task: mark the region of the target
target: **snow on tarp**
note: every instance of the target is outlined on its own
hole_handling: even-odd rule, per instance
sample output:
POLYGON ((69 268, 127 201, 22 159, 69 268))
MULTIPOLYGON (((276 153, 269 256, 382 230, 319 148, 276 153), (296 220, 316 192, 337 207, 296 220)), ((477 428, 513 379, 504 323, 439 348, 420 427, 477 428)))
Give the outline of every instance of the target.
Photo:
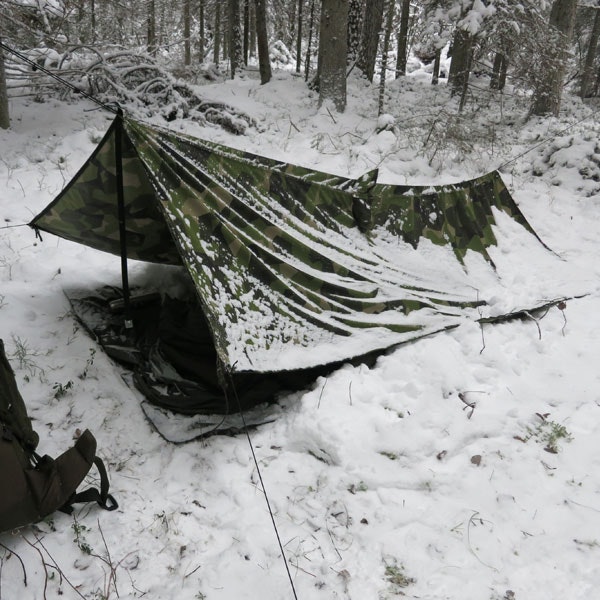
POLYGON ((471 181, 446 186, 413 187, 376 184, 376 170, 355 181, 267 159, 130 120, 117 118, 92 156, 58 197, 30 225, 117 255, 120 251, 116 185, 115 137, 121 135, 128 256, 135 259, 169 263, 183 262, 192 277, 209 324, 220 361, 232 371, 263 372, 303 369, 355 358, 460 325, 467 319, 479 319, 545 304, 559 297, 545 283, 523 282, 530 293, 517 294, 502 281, 502 264, 519 259, 525 264, 529 252, 541 253, 551 268, 561 261, 544 247, 520 211, 497 171, 471 181))

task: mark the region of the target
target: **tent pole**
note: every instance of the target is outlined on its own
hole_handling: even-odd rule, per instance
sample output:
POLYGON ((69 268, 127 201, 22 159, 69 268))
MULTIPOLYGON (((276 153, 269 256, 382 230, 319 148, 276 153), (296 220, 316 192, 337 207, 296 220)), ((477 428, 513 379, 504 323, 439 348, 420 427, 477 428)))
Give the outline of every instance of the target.
POLYGON ((118 213, 120 245, 121 265, 123 295, 124 307, 124 324, 127 331, 133 328, 133 321, 131 317, 130 304, 130 293, 128 277, 127 250, 126 227, 126 221, 124 195, 123 169, 122 158, 123 110, 119 107, 116 119, 115 138, 115 154, 118 213))

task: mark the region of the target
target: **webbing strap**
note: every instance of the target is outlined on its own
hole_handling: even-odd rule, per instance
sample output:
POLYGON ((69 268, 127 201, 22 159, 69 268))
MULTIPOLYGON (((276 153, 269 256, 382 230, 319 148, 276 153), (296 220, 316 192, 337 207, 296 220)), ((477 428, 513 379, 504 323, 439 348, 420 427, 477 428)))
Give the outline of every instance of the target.
POLYGON ((100 489, 92 487, 77 493, 74 493, 60 510, 68 514, 73 513, 73 504, 80 503, 96 502, 103 510, 112 511, 118 508, 118 504, 114 497, 108 492, 109 488, 109 482, 107 472, 104 463, 99 457, 94 457, 94 463, 100 475, 100 489))

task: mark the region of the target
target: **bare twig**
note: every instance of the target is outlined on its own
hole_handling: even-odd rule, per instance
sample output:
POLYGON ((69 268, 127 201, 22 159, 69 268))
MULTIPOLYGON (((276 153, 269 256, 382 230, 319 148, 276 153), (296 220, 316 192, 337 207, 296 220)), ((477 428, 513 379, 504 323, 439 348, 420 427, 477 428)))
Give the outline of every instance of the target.
POLYGON ((317 408, 320 408, 321 400, 325 388, 328 381, 327 377, 321 389, 320 396, 319 394, 318 404, 317 408))
POLYGON ((316 577, 316 575, 306 570, 299 566, 298 562, 294 563, 291 557, 289 560, 289 561, 292 566, 296 569, 312 577, 316 577))
POLYGON ((299 134, 300 132, 300 130, 294 123, 291 119, 291 117, 287 117, 289 118, 290 126, 294 128, 299 134))
POLYGON ((4 544, 0 543, 0 547, 4 548, 8 553, 14 555, 19 561, 21 565, 23 573, 23 582, 25 587, 27 587, 27 574, 24 563, 20 556, 15 552, 6 546, 4 544))
MULTIPOLYGON (((40 549, 36 545, 29 541, 26 537, 21 534, 21 536, 26 542, 28 544, 39 554, 44 572, 45 576, 44 577, 44 586, 42 594, 44 600, 47 600, 46 591, 47 593, 47 588, 49 577, 46 563, 44 559, 44 556, 40 549)), ((36 535, 36 539, 38 539, 36 535)))
POLYGON ((109 572, 108 581, 105 588, 105 598, 109 597, 111 585, 115 591, 116 596, 120 598, 117 586, 117 579, 116 570, 119 565, 114 566, 108 546, 99 521, 98 519, 97 523, 106 553, 106 558, 105 558, 94 553, 91 554, 104 562, 109 567, 109 572))
POLYGON ((184 575, 184 579, 185 579, 192 575, 201 568, 202 565, 200 563, 198 566, 188 573, 184 575))
MULTIPOLYGON (((62 582, 63 578, 64 580, 75 592, 78 596, 84 600, 86 600, 85 596, 76 588, 66 576, 56 561, 45 546, 42 541, 38 536, 34 534, 36 541, 36 545, 33 544, 22 535, 23 539, 31 546, 34 547, 39 551, 36 546, 39 545, 45 552, 52 563, 52 567, 58 572, 62 582)), ((44 565, 45 568, 45 562, 44 565)))

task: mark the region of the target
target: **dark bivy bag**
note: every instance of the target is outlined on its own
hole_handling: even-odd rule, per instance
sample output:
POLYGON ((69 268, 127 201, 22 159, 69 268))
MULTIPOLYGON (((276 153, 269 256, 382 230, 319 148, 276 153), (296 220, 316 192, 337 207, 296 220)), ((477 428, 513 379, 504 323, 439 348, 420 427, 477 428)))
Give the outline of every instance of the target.
POLYGON ((0 532, 6 532, 41 520, 57 510, 70 513, 75 503, 95 501, 105 510, 115 510, 118 504, 109 493, 108 477, 103 463, 96 455, 96 440, 89 430, 84 431, 73 446, 55 459, 37 454, 39 436, 33 429, 22 397, 18 389, 12 369, 5 354, 4 345, 0 339, 0 480, 0 532), (92 488, 77 492, 78 487, 95 464, 100 476, 100 489, 92 488))

